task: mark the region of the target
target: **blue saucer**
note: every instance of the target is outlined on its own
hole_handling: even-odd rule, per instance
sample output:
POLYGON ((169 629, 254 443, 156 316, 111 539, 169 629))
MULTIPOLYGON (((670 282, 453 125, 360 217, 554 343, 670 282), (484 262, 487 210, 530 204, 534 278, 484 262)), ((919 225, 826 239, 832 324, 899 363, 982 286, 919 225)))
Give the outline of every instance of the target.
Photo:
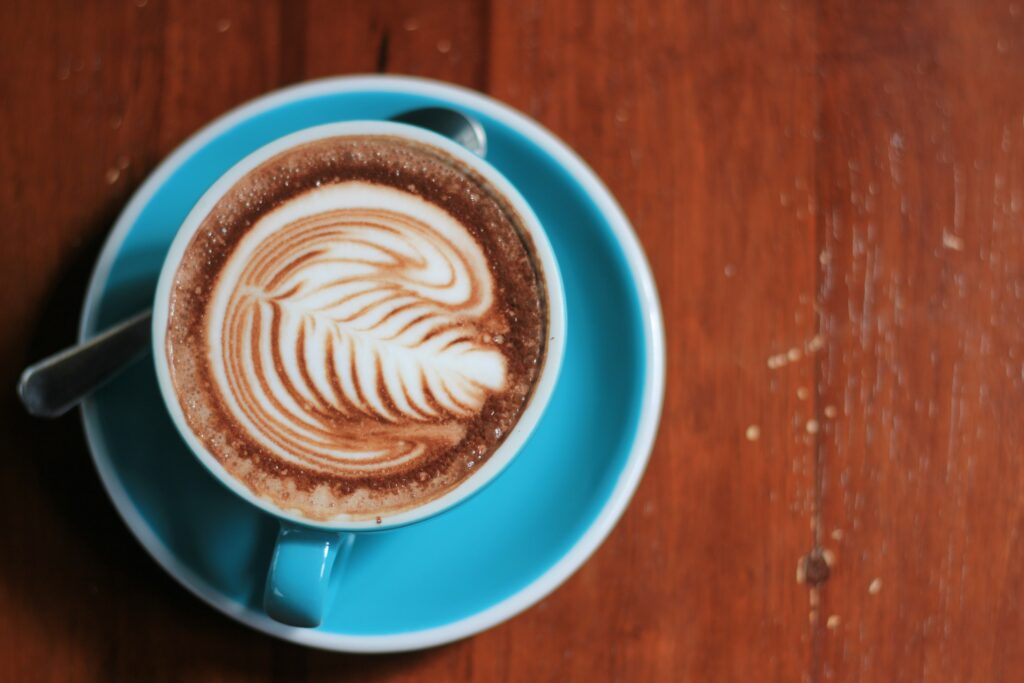
POLYGON ((240 158, 275 138, 309 126, 340 120, 386 118, 400 111, 428 105, 448 106, 473 114, 483 123, 489 138, 488 160, 518 187, 547 229, 564 277, 570 331, 560 380, 545 415, 523 451, 497 480, 465 504, 421 524, 359 539, 323 625, 315 630, 291 628, 270 620, 260 611, 263 584, 277 525, 275 520, 237 497, 208 473, 176 433, 159 395, 152 361, 137 363, 82 406, 86 435, 101 479, 120 514, 150 554, 185 587, 218 609, 255 628, 295 642, 342 651, 397 651, 431 646, 474 634, 518 613, 551 592, 587 559, 611 530, 632 495, 644 469, 658 421, 664 385, 664 347, 659 306, 650 271, 626 218, 591 170, 561 142, 524 116, 480 94, 435 82, 400 77, 350 77, 305 83, 255 100, 208 125, 163 162, 137 192, 117 222, 98 261, 84 304, 81 338, 151 305, 160 265, 176 230, 201 193, 240 158))

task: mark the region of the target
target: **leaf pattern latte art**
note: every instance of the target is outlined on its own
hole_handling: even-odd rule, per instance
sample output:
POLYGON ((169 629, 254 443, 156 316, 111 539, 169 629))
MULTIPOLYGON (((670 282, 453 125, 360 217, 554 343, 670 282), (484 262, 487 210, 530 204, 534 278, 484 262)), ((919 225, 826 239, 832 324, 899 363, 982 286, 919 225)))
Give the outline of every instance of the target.
POLYGON ((404 196, 400 202, 370 201, 368 206, 351 206, 356 188, 320 189, 294 206, 272 211, 246 237, 217 285, 212 318, 222 324, 210 334, 220 340, 214 348, 216 376, 232 413, 262 445, 289 461, 322 471, 364 473, 410 465, 432 445, 453 445, 465 435, 465 422, 480 411, 489 395, 504 389, 507 369, 504 355, 481 325, 493 306, 492 280, 485 253, 463 225, 442 210, 400 190, 378 188, 372 192, 404 196))

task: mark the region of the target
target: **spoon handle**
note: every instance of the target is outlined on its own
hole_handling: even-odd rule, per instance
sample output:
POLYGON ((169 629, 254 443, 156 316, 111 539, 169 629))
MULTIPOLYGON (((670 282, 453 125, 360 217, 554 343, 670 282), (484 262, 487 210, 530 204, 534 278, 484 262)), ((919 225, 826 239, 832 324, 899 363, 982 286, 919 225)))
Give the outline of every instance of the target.
POLYGON ((145 311, 105 331, 82 344, 68 348, 29 367, 22 373, 18 387, 19 398, 30 414, 39 417, 58 417, 74 407, 87 395, 111 378, 131 362, 142 356, 147 351, 151 333, 151 311, 145 311))

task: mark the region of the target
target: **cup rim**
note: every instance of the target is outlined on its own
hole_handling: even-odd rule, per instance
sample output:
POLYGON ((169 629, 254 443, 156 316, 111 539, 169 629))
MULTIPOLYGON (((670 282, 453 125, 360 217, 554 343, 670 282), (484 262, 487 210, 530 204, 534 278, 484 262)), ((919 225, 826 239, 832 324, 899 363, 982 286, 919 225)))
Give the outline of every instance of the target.
POLYGON ((233 165, 204 192, 179 227, 161 266, 153 303, 151 344, 160 394, 177 431, 193 454, 215 478, 243 499, 275 517, 298 525, 335 531, 383 531, 419 522, 447 511, 468 499, 491 483, 511 462, 521 450, 543 415, 556 384, 565 348, 566 326, 565 297, 560 273, 554 251, 539 219, 514 185, 487 161, 442 135, 405 123, 367 119, 323 124, 302 129, 276 139, 258 148, 233 165), (375 134, 401 137, 441 149, 483 176, 512 205, 530 236, 546 284, 548 311, 547 345, 543 366, 526 406, 504 440, 479 469, 446 493, 420 506, 374 519, 352 519, 342 514, 328 520, 314 520, 284 509, 254 493, 227 471, 198 438, 187 424, 171 379, 165 348, 169 300, 172 283, 185 250, 204 219, 222 197, 242 176, 273 156, 295 146, 324 138, 375 134))

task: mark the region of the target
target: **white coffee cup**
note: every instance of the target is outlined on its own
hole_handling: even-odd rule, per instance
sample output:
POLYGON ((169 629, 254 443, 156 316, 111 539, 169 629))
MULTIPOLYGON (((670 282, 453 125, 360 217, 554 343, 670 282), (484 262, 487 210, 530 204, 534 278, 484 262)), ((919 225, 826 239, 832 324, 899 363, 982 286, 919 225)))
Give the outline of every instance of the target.
POLYGON ((302 130, 266 144, 235 165, 205 192, 180 226, 161 269, 153 307, 153 350, 159 387, 174 424, 193 453, 217 479, 243 499, 280 519, 281 528, 269 571, 265 604, 269 616, 293 625, 314 626, 321 622, 331 572, 351 547, 355 533, 385 530, 422 521, 464 501, 500 474, 521 449, 543 413, 555 386, 565 346, 566 330, 565 297, 554 253, 540 222, 518 191, 490 164, 449 139, 435 133, 406 124, 382 121, 356 121, 323 125, 302 130), (435 147, 477 172, 506 199, 518 215, 534 246, 536 263, 546 284, 548 305, 547 346, 543 364, 528 403, 502 443, 479 468, 450 491, 418 507, 390 515, 381 522, 340 515, 328 521, 313 521, 256 495, 223 467, 188 426, 173 384, 166 351, 167 324, 173 281, 190 241, 214 206, 240 179, 263 162, 292 147, 327 137, 385 135, 435 147))

